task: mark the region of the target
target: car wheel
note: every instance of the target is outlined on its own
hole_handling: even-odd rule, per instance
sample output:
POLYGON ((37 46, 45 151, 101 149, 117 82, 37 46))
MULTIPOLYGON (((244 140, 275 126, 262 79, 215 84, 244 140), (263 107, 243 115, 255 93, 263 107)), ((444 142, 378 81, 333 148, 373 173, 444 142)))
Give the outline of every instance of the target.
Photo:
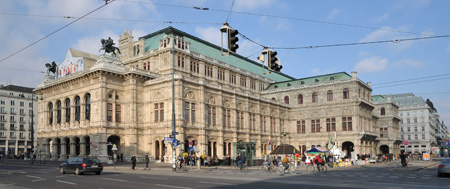
POLYGON ((61 174, 65 174, 64 168, 62 167, 60 167, 60 172, 61 174))
POLYGON ((75 174, 78 175, 82 174, 79 169, 80 168, 76 168, 75 170, 75 174))
POLYGON ((100 175, 101 173, 101 171, 99 171, 94 173, 97 175, 100 175))

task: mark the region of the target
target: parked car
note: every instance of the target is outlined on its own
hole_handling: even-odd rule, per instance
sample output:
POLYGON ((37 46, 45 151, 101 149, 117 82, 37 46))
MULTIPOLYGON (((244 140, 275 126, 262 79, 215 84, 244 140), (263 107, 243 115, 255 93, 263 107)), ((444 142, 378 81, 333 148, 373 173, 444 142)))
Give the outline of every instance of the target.
POLYGON ((450 158, 446 158, 442 160, 438 167, 438 177, 440 177, 444 175, 445 174, 450 174, 450 158))
POLYGON ((66 161, 60 165, 60 172, 61 174, 70 173, 74 173, 78 175, 88 172, 95 172, 95 174, 100 175, 103 170, 103 165, 100 160, 94 157, 87 158, 79 157, 73 157, 66 161))

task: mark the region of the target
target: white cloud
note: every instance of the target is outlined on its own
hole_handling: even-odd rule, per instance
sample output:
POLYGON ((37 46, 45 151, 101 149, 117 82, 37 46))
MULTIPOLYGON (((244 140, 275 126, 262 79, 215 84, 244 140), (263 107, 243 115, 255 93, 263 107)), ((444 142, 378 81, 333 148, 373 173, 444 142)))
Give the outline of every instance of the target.
POLYGON ((389 18, 389 14, 386 13, 382 15, 373 19, 373 22, 380 22, 385 20, 389 18))
POLYGON ((339 14, 340 14, 341 10, 336 8, 334 10, 330 12, 328 16, 326 18, 327 21, 331 21, 332 20, 339 14))
POLYGON ((394 62, 392 65, 394 67, 421 67, 425 65, 423 62, 411 59, 402 59, 402 60, 394 62))
MULTIPOLYGON (((220 30, 216 27, 215 27, 209 26, 211 27, 196 27, 195 30, 199 37, 211 43, 215 44, 219 46, 221 45, 221 34, 220 30)), ((224 35, 224 47, 226 47, 226 35, 224 35)))
POLYGON ((253 10, 257 9, 261 7, 268 7, 272 5, 274 1, 272 0, 237 0, 234 5, 233 10, 253 10))
POLYGON ((354 69, 358 72, 375 72, 382 71, 386 69, 389 63, 388 59, 379 57, 378 56, 374 56, 369 58, 364 59, 354 66, 354 69))

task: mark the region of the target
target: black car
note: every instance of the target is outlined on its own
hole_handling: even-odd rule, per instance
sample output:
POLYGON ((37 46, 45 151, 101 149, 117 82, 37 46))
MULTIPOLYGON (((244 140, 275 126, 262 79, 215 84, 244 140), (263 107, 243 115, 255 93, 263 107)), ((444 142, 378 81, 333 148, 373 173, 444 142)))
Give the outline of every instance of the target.
POLYGON ((103 165, 99 159, 92 157, 88 158, 78 157, 73 157, 66 161, 60 165, 60 173, 63 174, 71 172, 69 173, 75 173, 77 176, 86 172, 95 172, 95 174, 100 175, 103 170, 103 165))

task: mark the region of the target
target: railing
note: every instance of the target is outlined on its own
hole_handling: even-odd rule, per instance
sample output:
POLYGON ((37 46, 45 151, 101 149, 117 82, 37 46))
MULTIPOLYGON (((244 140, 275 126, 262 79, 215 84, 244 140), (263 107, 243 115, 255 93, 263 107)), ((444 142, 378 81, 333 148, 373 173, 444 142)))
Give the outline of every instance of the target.
POLYGON ((1 111, 0 114, 7 114, 7 111, 1 111))
POLYGON ((10 112, 11 115, 16 115, 16 112, 10 112))

